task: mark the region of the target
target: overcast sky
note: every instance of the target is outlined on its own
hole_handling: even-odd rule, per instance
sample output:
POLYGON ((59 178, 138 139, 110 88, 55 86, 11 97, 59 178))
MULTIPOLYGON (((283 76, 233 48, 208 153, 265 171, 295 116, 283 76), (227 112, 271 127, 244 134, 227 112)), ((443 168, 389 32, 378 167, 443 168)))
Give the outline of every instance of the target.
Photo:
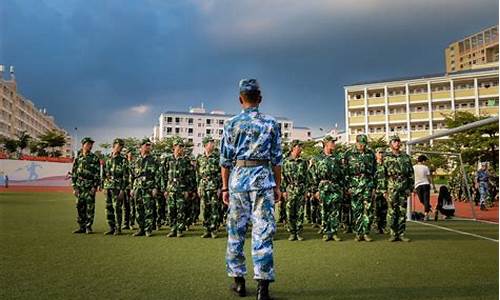
POLYGON ((240 110, 237 99, 239 78, 254 77, 260 81, 264 98, 262 111, 273 115, 291 118, 296 126, 308 126, 316 132, 319 127, 329 129, 336 123, 344 127, 344 85, 359 81, 444 72, 444 48, 451 42, 487 27, 498 23, 498 0, 424 0, 305 1, 289 0, 259 1, 189 1, 19 0, 2 0, 0 6, 0 64, 15 66, 19 90, 39 107, 54 115, 58 124, 73 134, 73 128, 78 126, 78 136, 91 135, 99 142, 108 141, 116 136, 143 136, 151 134, 160 112, 168 110, 186 110, 203 102, 208 110, 220 109, 234 114, 240 110))

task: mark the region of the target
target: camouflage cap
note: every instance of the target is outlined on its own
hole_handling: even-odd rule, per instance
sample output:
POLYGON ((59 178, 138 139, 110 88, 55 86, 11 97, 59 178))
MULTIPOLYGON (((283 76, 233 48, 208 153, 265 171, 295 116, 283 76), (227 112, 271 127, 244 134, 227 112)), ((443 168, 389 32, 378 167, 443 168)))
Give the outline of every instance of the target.
POLYGON ((401 141, 400 137, 397 135, 393 135, 389 137, 389 142, 396 141, 401 141))
POLYGON ((140 144, 141 146, 147 144, 151 144, 151 142, 149 138, 145 138, 141 140, 141 144, 140 144))
POLYGON ((172 145, 175 146, 177 145, 182 146, 184 147, 185 145, 183 139, 180 137, 175 137, 173 140, 173 141, 172 145))
POLYGON ((240 79, 239 85, 240 93, 250 93, 260 91, 260 88, 258 83, 256 79, 242 79, 241 81, 240 79))
POLYGON ((124 140, 120 138, 115 138, 113 142, 113 144, 118 144, 122 146, 124 146, 124 140))
POLYGON ((209 143, 209 142, 213 142, 215 141, 213 137, 209 135, 209 136, 204 137, 202 141, 203 145, 205 145, 209 143))
POLYGON ((376 150, 377 153, 384 153, 385 151, 385 149, 381 147, 377 147, 376 150))
POLYGON ((91 138, 89 137, 84 137, 81 141, 82 144, 84 144, 88 142, 92 143, 92 145, 95 141, 91 138))
POLYGON ((322 142, 325 143, 332 141, 334 142, 337 141, 337 138, 330 135, 326 135, 323 139, 322 142))
POLYGON ((292 149, 296 146, 303 146, 303 145, 302 141, 295 139, 296 140, 292 140, 290 143, 290 148, 292 148, 292 149))
POLYGON ((357 143, 366 145, 368 143, 368 139, 366 135, 364 134, 360 134, 356 136, 356 141, 357 143))

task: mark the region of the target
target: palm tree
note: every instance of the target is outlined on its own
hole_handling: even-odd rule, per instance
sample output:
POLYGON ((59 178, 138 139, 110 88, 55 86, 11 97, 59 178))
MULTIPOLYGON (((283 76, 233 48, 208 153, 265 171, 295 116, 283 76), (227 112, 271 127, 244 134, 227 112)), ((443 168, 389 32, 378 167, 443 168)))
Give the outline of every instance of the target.
POLYGON ((40 136, 40 141, 44 142, 48 145, 46 146, 51 148, 50 155, 50 156, 55 157, 60 156, 61 152, 56 150, 55 148, 63 147, 66 143, 66 136, 62 133, 56 130, 52 130, 40 136))
POLYGON ((22 155, 23 154, 23 150, 27 148, 31 139, 31 136, 25 131, 23 131, 17 135, 17 141, 18 147, 20 151, 20 155, 22 155))

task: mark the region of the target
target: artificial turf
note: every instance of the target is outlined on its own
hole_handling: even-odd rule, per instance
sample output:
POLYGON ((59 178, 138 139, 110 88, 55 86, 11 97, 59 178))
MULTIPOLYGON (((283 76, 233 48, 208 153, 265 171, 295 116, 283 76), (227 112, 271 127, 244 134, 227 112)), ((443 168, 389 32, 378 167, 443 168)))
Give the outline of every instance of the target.
MULTIPOLYGON (((228 288, 230 282, 225 273, 224 257, 226 242, 224 233, 219 239, 201 239, 202 229, 197 227, 187 233, 185 238, 166 238, 166 230, 157 231, 154 237, 106 236, 102 234, 106 229, 103 196, 99 194, 96 206, 95 235, 75 235, 70 232, 76 228, 74 198, 68 193, 18 193, 2 192, 0 196, 0 299, 234 299, 228 288)), ((343 235, 344 241, 324 243, 310 226, 305 225, 306 242, 287 241, 287 233, 280 227, 275 240, 275 262, 277 281, 271 285, 271 292, 275 299, 499 299, 498 243, 409 222, 407 235, 414 240, 410 243, 388 243, 385 236, 374 235, 375 241, 371 243, 352 241, 353 235, 343 235)), ((498 239, 498 225, 463 221, 442 221, 437 224, 455 229, 498 239)), ((255 284, 248 275, 247 284, 250 298, 255 297, 255 284)), ((251 260, 249 253, 250 242, 247 238, 246 250, 250 275, 252 275, 251 260)))

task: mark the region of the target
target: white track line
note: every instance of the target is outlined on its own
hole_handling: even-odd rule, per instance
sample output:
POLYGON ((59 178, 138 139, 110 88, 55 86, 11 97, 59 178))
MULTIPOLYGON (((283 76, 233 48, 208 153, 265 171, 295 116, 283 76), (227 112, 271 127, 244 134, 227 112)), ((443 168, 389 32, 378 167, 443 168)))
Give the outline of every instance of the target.
POLYGON ((450 220, 453 221, 451 220, 468 221, 473 221, 483 223, 499 225, 499 223, 497 222, 489 221, 485 220, 481 220, 475 219, 477 220, 471 219, 458 217, 454 217, 454 218, 450 220))
POLYGON ((422 222, 418 221, 414 221, 412 220, 411 222, 433 227, 460 234, 467 235, 479 238, 484 239, 498 243, 500 242, 498 240, 483 236, 466 232, 461 231, 452 229, 449 228, 436 225, 422 222))

